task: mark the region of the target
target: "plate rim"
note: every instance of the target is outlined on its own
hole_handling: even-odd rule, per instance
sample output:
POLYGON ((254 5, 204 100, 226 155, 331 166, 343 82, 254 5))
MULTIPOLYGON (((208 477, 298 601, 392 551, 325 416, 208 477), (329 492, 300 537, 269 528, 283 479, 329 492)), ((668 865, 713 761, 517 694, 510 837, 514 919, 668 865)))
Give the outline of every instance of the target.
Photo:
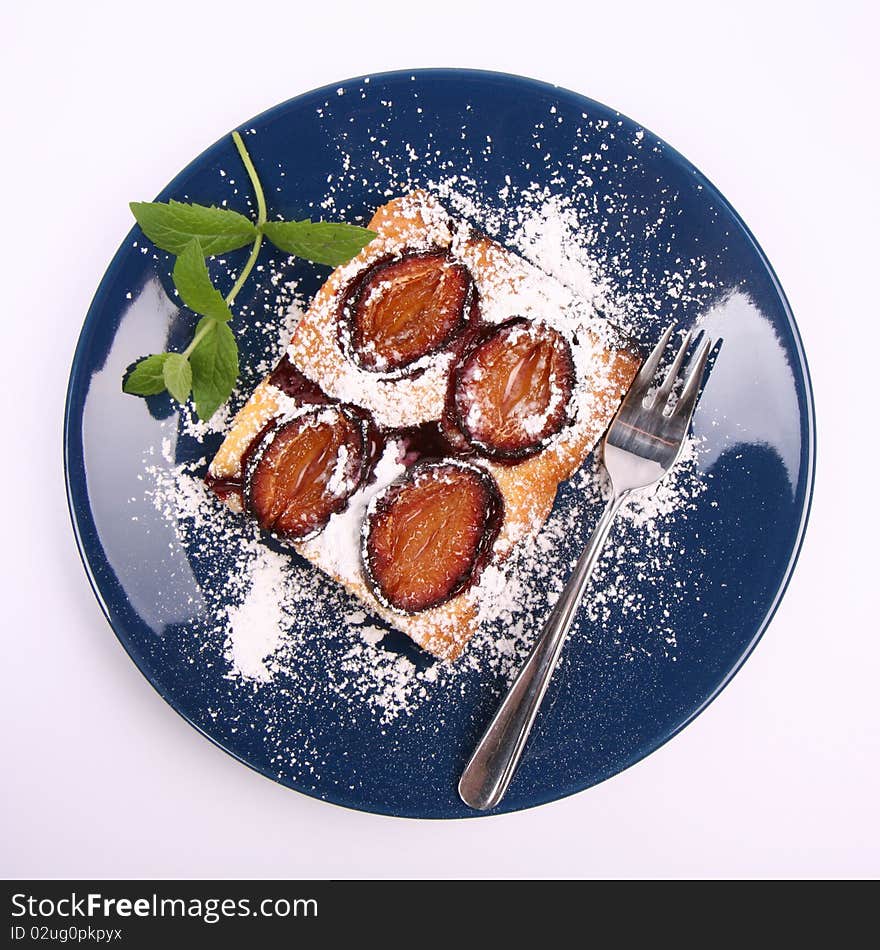
MULTIPOLYGON (((322 95, 335 95, 336 90, 368 79, 377 83, 409 77, 431 80, 482 79, 522 85, 613 113, 654 137, 673 161, 690 171, 711 197, 721 206, 746 238, 771 281, 790 330, 804 391, 805 416, 799 411, 801 425, 806 434, 806 445, 801 447, 801 458, 805 458, 802 508, 794 542, 780 583, 759 627, 737 659, 710 694, 676 726, 626 759, 611 775, 586 783, 579 783, 510 810, 498 809, 461 815, 427 815, 401 808, 389 808, 380 803, 361 806, 282 782, 209 734, 173 701, 160 681, 138 660, 115 621, 93 569, 78 512, 77 488, 72 469, 78 466, 82 474, 81 492, 87 503, 82 516, 88 520, 91 513, 85 476, 85 462, 82 441, 81 412, 74 416, 72 407, 81 384, 80 374, 107 289, 121 265, 125 250, 136 236, 135 225, 126 234, 103 273, 85 315, 72 359, 65 396, 63 423, 63 465, 67 505, 78 553, 93 593, 113 633, 140 673, 175 713, 219 749, 275 785, 323 803, 361 813, 418 820, 439 821, 489 817, 522 812, 571 797, 615 777, 652 755, 694 721, 726 688, 752 654, 771 623, 787 591, 802 550, 813 503, 817 454, 816 412, 812 380, 798 324, 781 283, 767 255, 741 216, 711 180, 668 142, 641 123, 599 101, 571 89, 531 77, 500 71, 470 68, 436 67, 389 70, 359 75, 311 89, 288 98, 237 124, 237 130, 267 121, 301 99, 322 95)), ((202 163, 227 140, 228 132, 201 151, 163 187, 156 199, 175 191, 191 170, 202 163)))

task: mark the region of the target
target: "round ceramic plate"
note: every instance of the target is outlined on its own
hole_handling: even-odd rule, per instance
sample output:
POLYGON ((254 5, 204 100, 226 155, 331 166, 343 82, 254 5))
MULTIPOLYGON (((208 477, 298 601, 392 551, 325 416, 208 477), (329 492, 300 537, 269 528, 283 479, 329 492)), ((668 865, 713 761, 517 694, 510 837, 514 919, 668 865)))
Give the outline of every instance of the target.
MULTIPOLYGON (((794 320, 771 267, 741 220, 714 187, 677 152, 632 121, 578 94, 527 79, 477 71, 432 70, 351 80, 292 99, 241 126, 274 214, 364 221, 391 194, 458 176, 478 202, 501 211, 519 195, 563 196, 612 286, 644 308, 641 331, 649 344, 673 316, 685 327, 697 322, 723 341, 695 417, 696 448, 681 508, 649 520, 643 539, 633 523, 605 568, 601 604, 582 611, 515 781, 498 812, 549 802, 598 783, 654 751, 705 708, 744 661, 772 617, 792 571, 804 532, 814 474, 814 423, 808 372, 794 320)), ((72 366, 65 422, 66 475, 73 522, 87 573, 110 624, 136 664, 165 699, 199 730, 242 762, 288 787, 348 807, 401 816, 451 818, 473 815, 456 796, 457 778, 499 699, 510 664, 465 662, 456 674, 433 675, 430 660, 396 634, 369 620, 338 590, 326 595, 320 627, 300 610, 285 637, 323 644, 255 679, 236 675, 223 622, 239 605, 222 539, 212 533, 233 516, 217 505, 216 518, 180 526, 157 499, 157 485, 180 464, 210 457, 221 436, 188 428, 170 401, 125 396, 120 384, 127 365, 148 352, 180 347, 192 331, 192 318, 169 298, 171 261, 134 229, 111 262, 86 319, 72 366), (414 676, 405 708, 391 708, 351 666, 351 650, 414 676)), ((268 250, 235 307, 245 370, 235 409, 260 377, 259 361, 278 357, 277 331, 267 355, 266 311, 282 310, 291 279, 306 299, 326 277, 326 270, 268 250)), ((159 197, 227 205, 250 214, 250 189, 230 138, 226 136, 191 163, 159 197)), ((564 564, 585 540, 600 511, 572 487, 562 486, 553 517, 574 528, 557 534, 550 555, 564 564)), ((335 585, 289 555, 317 599, 335 585)), ((225 256, 227 269, 240 267, 244 251, 225 256)), ((508 636, 517 619, 510 615, 496 636, 508 636)))

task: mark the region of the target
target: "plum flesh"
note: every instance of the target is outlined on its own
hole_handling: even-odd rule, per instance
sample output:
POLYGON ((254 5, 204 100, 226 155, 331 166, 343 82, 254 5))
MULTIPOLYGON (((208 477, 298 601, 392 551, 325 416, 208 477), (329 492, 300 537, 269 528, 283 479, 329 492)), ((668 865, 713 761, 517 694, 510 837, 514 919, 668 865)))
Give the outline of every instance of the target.
POLYGON ((489 473, 475 464, 447 461, 417 463, 399 482, 393 484, 373 502, 365 524, 362 555, 365 573, 378 599, 395 610, 412 614, 442 604, 474 583, 489 556, 500 526, 503 504, 497 486, 489 473))

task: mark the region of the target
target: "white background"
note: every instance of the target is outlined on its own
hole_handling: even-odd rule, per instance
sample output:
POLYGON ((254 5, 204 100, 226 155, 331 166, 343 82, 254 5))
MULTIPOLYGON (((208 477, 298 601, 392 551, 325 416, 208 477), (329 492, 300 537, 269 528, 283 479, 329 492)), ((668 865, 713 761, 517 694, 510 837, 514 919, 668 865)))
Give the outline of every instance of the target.
POLYGON ((876 876, 880 872, 878 706, 877 452, 863 423, 877 416, 878 300, 877 5, 873 3, 588 3, 364 2, 150 3, 5 3, 0 31, 3 110, 2 191, 3 337, 2 592, 3 876, 237 877, 876 876), (675 740, 635 767, 587 793, 527 813, 467 822, 414 822, 355 813, 294 794, 246 769, 203 739, 160 699, 126 656, 101 615, 79 562, 66 510, 61 463, 61 423, 69 364, 84 314, 106 265, 131 225, 127 201, 154 194, 206 145, 262 109, 315 86, 385 69, 440 65, 495 68, 555 82, 614 106, 671 142, 714 181, 746 220, 774 264, 798 319, 812 371, 818 412, 819 458, 814 508, 801 560, 778 614, 754 655, 718 700, 675 740))

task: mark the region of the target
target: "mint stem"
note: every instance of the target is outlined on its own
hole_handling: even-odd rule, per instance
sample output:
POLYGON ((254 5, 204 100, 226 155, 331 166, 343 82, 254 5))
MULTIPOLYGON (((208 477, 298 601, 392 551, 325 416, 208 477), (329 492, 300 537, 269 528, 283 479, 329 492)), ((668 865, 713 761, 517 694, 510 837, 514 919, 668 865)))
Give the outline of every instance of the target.
POLYGON ((257 227, 261 227, 267 221, 267 210, 262 186, 252 161, 247 151, 242 138, 238 131, 233 131, 232 137, 240 156, 254 188, 258 209, 257 227))
POLYGON ((248 258, 240 274, 232 288, 226 297, 226 303, 231 306, 235 299, 251 272, 258 256, 263 238, 262 230, 257 235, 248 258))
POLYGON ((255 168, 239 131, 233 131, 232 137, 254 189, 258 208, 257 226, 258 230, 249 256, 242 270, 226 298, 227 304, 231 306, 251 272, 259 254, 263 238, 262 225, 266 223, 267 217, 267 209, 263 189, 255 168))
POLYGON ((203 338, 215 328, 216 321, 211 322, 206 322, 198 331, 194 336, 192 340, 182 354, 186 358, 188 358, 203 338))

